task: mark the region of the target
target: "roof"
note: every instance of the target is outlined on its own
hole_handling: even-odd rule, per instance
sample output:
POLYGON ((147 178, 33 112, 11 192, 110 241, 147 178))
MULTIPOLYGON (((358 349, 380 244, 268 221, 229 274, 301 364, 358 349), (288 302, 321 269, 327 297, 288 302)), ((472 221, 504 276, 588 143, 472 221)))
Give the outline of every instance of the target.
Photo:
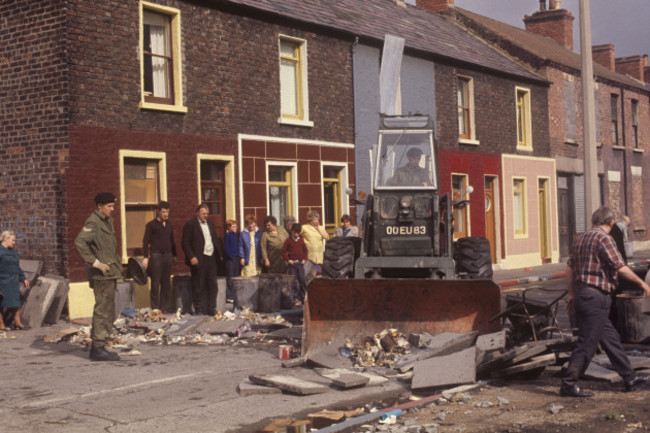
MULTIPOLYGON (((578 71, 582 70, 582 62, 581 55, 569 49, 554 40, 475 13, 455 6, 455 13, 463 16, 487 30, 492 32, 525 50, 548 63, 555 63, 578 71)), ((594 62, 593 67, 594 74, 598 77, 617 82, 637 88, 645 89, 644 85, 638 81, 628 76, 617 73, 599 64, 594 62)))
POLYGON ((213 0, 218 3, 243 6, 274 15, 330 29, 349 34, 353 37, 368 38, 383 42, 386 33, 404 38, 406 47, 437 56, 478 66, 497 72, 537 81, 544 81, 539 75, 512 60, 462 29, 438 15, 427 10, 393 0, 213 0))

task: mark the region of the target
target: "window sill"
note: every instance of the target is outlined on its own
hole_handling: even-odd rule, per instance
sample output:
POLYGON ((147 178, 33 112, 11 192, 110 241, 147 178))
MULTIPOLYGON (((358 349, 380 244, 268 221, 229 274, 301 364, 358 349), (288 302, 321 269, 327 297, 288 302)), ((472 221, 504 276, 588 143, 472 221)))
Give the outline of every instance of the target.
POLYGON ((476 146, 480 145, 480 141, 479 140, 471 139, 459 138, 459 144, 471 145, 476 146))
POLYGON ((312 127, 314 126, 314 122, 305 120, 292 119, 279 118, 278 123, 282 124, 295 126, 312 127))
POLYGON ((527 233, 519 234, 514 233, 514 239, 528 239, 529 237, 527 233))
POLYGON ((633 151, 634 153, 638 153, 642 154, 644 153, 644 149, 636 148, 634 148, 633 151))
POLYGON ((141 101, 139 104, 139 109, 151 110, 172 112, 181 113, 187 113, 188 111, 187 107, 179 105, 171 105, 165 104, 149 103, 141 101))
POLYGON ((633 230, 633 232, 644 232, 646 231, 645 227, 635 227, 633 230))
POLYGON ((528 146, 524 147, 525 146, 519 146, 519 144, 516 148, 516 150, 521 151, 528 152, 532 152, 533 150, 532 146, 528 146))
POLYGON ((623 146, 612 146, 612 149, 615 150, 625 150, 625 147, 623 146))
POLYGON ((579 146, 579 142, 578 144, 577 140, 569 139, 565 139, 564 143, 568 145, 577 146, 579 146))

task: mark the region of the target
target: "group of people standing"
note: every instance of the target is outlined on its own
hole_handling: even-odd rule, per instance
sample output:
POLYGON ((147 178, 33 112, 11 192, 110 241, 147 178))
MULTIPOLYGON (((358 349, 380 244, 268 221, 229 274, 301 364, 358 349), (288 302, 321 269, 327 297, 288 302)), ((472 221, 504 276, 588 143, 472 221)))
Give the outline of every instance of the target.
MULTIPOLYGON (((294 306, 300 306, 304 301, 306 293, 306 279, 304 265, 308 259, 316 265, 317 270, 323 262, 324 242, 329 239, 329 235, 320 223, 320 214, 311 210, 307 215, 307 223, 302 225, 291 216, 285 216, 282 227, 274 216, 267 216, 263 221, 263 230, 258 227, 254 215, 246 215, 244 228, 239 234, 236 220, 226 221, 227 232, 224 240, 226 265, 228 282, 227 297, 232 298, 232 278, 239 276, 254 276, 262 272, 273 273, 286 273, 296 276, 293 296, 294 306)), ((337 229, 335 236, 358 236, 358 229, 352 225, 349 215, 342 216, 343 226, 337 229)))

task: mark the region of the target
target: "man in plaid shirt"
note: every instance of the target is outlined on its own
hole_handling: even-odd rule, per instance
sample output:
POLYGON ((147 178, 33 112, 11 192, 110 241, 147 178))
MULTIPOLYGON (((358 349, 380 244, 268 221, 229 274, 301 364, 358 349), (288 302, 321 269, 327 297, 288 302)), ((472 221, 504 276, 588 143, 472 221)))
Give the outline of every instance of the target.
POLYGON ((577 385, 578 379, 587 370, 600 342, 616 372, 623 378, 625 391, 635 391, 645 384, 647 378, 637 376, 630 363, 621 343, 620 336, 608 318, 613 294, 617 288, 619 276, 636 283, 645 291, 646 296, 650 296, 650 287, 633 272, 623 261, 613 239, 609 234, 614 223, 614 213, 609 207, 601 207, 592 214, 592 228, 576 240, 568 265, 566 275, 569 291, 568 308, 574 308, 578 327, 578 339, 570 359, 560 390, 560 395, 576 397, 591 397, 593 393, 584 391, 577 385))

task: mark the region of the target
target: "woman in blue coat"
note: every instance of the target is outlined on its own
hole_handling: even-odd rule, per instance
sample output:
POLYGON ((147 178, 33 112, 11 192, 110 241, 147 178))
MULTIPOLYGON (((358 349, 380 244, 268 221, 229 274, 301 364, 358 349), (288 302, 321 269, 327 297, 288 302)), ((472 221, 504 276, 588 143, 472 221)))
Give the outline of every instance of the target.
MULTIPOLYGON (((14 315, 13 324, 13 328, 19 330, 25 329, 20 317, 20 295, 19 286, 21 282, 27 288, 29 288, 29 283, 19 265, 19 258, 14 248, 16 241, 16 236, 14 232, 10 231, 5 231, 0 234, 0 292, 2 296, 0 303, 0 307, 6 308, 7 316, 14 315)), ((2 315, 0 315, 0 330, 6 330, 2 315)))
POLYGON ((261 270, 262 259, 261 244, 261 238, 263 233, 256 224, 256 219, 254 215, 250 214, 245 216, 245 229, 242 230, 240 235, 239 250, 240 263, 242 267, 242 276, 251 276, 258 275, 261 270))

